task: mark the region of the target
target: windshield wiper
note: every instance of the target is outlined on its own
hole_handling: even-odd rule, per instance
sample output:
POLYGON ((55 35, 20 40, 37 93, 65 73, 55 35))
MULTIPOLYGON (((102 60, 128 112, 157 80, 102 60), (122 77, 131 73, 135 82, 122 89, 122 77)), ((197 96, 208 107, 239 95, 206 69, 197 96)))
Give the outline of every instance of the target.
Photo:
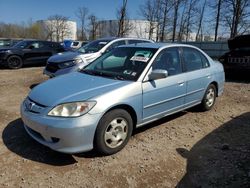
POLYGON ((102 72, 91 70, 87 69, 83 69, 79 72, 85 73, 91 75, 101 76, 106 77, 114 77, 112 75, 102 72))
POLYGON ((91 75, 100 76, 104 77, 111 78, 118 80, 125 80, 125 78, 123 76, 119 75, 115 75, 103 72, 97 71, 87 69, 84 69, 80 70, 80 72, 91 75))
POLYGON ((115 77, 114 75, 114 79, 121 80, 125 80, 125 78, 124 77, 120 75, 116 75, 115 77))
POLYGON ((81 73, 83 73, 91 75, 97 75, 94 73, 96 72, 91 70, 85 69, 80 70, 81 73))

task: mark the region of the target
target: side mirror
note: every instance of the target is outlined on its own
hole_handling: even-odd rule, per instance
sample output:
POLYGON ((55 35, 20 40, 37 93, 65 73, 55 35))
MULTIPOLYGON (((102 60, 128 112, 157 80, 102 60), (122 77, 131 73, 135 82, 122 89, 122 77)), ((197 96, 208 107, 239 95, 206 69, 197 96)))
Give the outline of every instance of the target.
POLYGON ((165 78, 168 76, 168 71, 167 70, 159 69, 154 69, 156 70, 152 70, 152 71, 149 75, 149 77, 148 75, 149 80, 155 80, 165 78))

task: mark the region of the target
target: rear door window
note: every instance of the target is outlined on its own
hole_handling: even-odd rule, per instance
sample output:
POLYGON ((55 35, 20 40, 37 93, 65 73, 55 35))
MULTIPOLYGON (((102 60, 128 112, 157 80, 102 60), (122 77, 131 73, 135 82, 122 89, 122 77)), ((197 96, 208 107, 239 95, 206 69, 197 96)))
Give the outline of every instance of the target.
POLYGON ((135 40, 131 39, 133 40, 128 40, 128 44, 132 44, 143 43, 151 43, 149 41, 143 40, 135 40))
POLYGON ((184 47, 183 50, 183 59, 186 71, 189 72, 189 71, 193 71, 208 67, 209 67, 209 63, 207 59, 202 53, 195 49, 187 47, 184 47))

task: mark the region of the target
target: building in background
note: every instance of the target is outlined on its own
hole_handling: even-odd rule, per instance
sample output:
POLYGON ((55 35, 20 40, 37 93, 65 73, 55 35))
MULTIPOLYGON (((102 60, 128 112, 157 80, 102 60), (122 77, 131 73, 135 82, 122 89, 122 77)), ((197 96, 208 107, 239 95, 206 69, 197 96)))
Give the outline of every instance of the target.
POLYGON ((60 42, 64 40, 76 40, 77 38, 77 26, 76 22, 67 20, 40 20, 36 22, 38 23, 36 24, 40 25, 42 31, 45 39, 48 40, 53 41, 60 42))
MULTIPOLYGON (((157 36, 157 29, 158 23, 156 22, 151 22, 144 20, 125 20, 125 27, 124 31, 125 31, 124 37, 129 37, 142 38, 156 40, 157 36)), ((99 38, 105 37, 116 36, 117 36, 118 32, 118 28, 119 21, 117 20, 104 20, 98 22, 98 29, 97 34, 99 38)))

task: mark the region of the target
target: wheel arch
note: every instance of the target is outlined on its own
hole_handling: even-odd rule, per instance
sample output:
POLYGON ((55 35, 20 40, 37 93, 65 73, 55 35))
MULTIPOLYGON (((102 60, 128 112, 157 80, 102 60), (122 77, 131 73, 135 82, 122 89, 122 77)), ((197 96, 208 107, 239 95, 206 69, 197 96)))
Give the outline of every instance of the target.
POLYGON ((218 97, 218 83, 215 81, 212 82, 208 85, 214 85, 216 89, 216 97, 218 97))
POLYGON ((137 122, 137 116, 136 112, 133 107, 129 106, 131 105, 124 104, 121 104, 114 106, 104 113, 105 114, 115 109, 122 109, 128 112, 131 116, 133 123, 133 129, 135 129, 137 122))
POLYGON ((22 61, 24 61, 23 56, 19 54, 9 54, 6 59, 7 61, 8 59, 8 58, 12 56, 16 56, 20 58, 21 58, 22 61))

